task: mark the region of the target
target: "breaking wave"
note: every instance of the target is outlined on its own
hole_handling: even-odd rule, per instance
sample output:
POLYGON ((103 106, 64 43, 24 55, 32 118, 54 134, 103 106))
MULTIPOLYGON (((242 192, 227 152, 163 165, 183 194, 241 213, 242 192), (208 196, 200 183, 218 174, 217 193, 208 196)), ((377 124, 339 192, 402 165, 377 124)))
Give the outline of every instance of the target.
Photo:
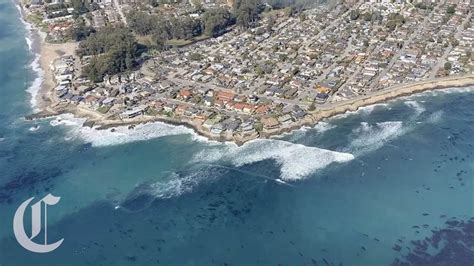
POLYGON ((426 111, 426 110, 419 102, 411 100, 403 102, 408 106, 414 109, 416 113, 416 115, 419 115, 426 111))
POLYGON ((372 113, 375 109, 380 108, 384 108, 388 107, 388 104, 384 103, 376 103, 378 104, 374 104, 366 106, 361 107, 356 111, 352 113, 361 113, 367 115, 372 113))
POLYGON ((246 165, 265 160, 272 159, 280 166, 281 175, 281 179, 286 180, 298 180, 306 177, 318 170, 324 168, 332 163, 343 163, 354 159, 353 154, 337 152, 316 148, 279 140, 272 140, 258 139, 247 143, 240 147, 233 145, 225 145, 218 147, 205 149, 193 157, 195 162, 222 162, 229 163, 237 167, 246 165))
POLYGON ((352 135, 352 140, 347 150, 348 151, 358 155, 362 154, 379 149, 381 147, 386 143, 405 133, 407 129, 406 127, 403 127, 403 121, 388 121, 386 122, 382 122, 371 124, 362 121, 361 126, 353 130, 352 135))
POLYGON ((168 199, 181 196, 181 195, 192 192, 196 187, 204 182, 212 182, 221 176, 226 172, 222 169, 214 167, 203 167, 192 171, 178 172, 173 172, 158 182, 146 182, 138 185, 114 208, 118 209, 120 208, 132 212, 140 211, 150 206, 155 199, 168 199))
POLYGON ((33 29, 31 24, 26 21, 23 17, 23 12, 21 9, 20 5, 17 4, 16 7, 20 15, 20 19, 26 30, 25 40, 30 52, 34 55, 34 59, 29 66, 35 74, 35 79, 31 83, 27 89, 27 91, 31 96, 30 102, 31 106, 34 110, 37 110, 37 97, 44 79, 44 72, 40 66, 40 54, 34 52, 33 47, 33 29))
POLYGON ((99 147, 124 144, 127 143, 148 140, 172 135, 195 134, 193 130, 183 126, 175 126, 160 122, 156 122, 144 124, 140 124, 131 129, 126 126, 115 127, 114 130, 98 130, 94 128, 84 127, 82 126, 86 119, 76 118, 70 114, 65 114, 57 117, 49 123, 53 126, 63 125, 66 129, 67 140, 81 140, 91 144, 94 147, 99 147))
POLYGON ((290 132, 286 132, 284 133, 280 136, 276 137, 276 139, 287 137, 290 142, 296 142, 306 137, 308 132, 309 133, 313 133, 322 134, 332 129, 336 128, 336 125, 331 124, 327 122, 322 121, 317 123, 314 127, 311 127, 305 126, 299 129, 290 132))

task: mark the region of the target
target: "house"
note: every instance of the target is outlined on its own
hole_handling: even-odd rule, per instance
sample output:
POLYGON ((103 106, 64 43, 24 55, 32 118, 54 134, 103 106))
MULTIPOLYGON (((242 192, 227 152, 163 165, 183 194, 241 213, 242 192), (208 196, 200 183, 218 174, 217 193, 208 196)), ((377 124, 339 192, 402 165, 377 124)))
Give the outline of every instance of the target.
POLYGON ((115 102, 115 98, 109 97, 105 99, 102 101, 103 106, 104 105, 112 106, 115 102))
POLYGON ((204 99, 204 103, 205 105, 210 107, 211 105, 212 107, 213 98, 209 96, 205 96, 204 99))
POLYGON ((279 123, 284 124, 290 124, 292 121, 292 119, 290 115, 288 114, 281 116, 278 118, 279 123))
POLYGON ((264 128, 268 130, 273 129, 275 129, 279 127, 279 123, 277 119, 272 117, 268 117, 270 118, 262 118, 261 121, 263 125, 264 128))
POLYGON ((315 98, 316 101, 320 103, 324 103, 328 98, 330 96, 326 93, 318 93, 315 98))
POLYGON ((141 107, 137 107, 131 110, 127 110, 120 114, 120 118, 125 119, 129 119, 134 118, 138 116, 143 115, 146 110, 147 107, 145 106, 139 106, 141 107))
POLYGON ((210 134, 219 135, 223 132, 224 129, 222 124, 218 123, 219 124, 216 124, 212 126, 210 132, 212 133, 210 134))
POLYGON ((188 108, 186 105, 178 105, 175 110, 175 113, 178 115, 184 115, 184 114, 188 108))
POLYGON ((86 104, 92 106, 96 104, 97 104, 97 103, 99 99, 99 98, 93 95, 89 95, 85 97, 84 102, 86 104))
POLYGON ((178 98, 185 100, 189 99, 191 96, 192 95, 190 90, 188 89, 184 89, 180 90, 178 94, 178 98))
POLYGON ((228 102, 233 100, 235 96, 235 94, 231 92, 219 91, 218 91, 216 96, 217 100, 220 100, 224 102, 228 102))

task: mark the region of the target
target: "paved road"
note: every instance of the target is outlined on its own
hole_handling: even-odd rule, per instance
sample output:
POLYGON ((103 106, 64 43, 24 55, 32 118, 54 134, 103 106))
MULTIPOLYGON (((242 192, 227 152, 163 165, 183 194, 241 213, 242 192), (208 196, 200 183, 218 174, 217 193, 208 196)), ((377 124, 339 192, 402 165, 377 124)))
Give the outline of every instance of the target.
POLYGON ((308 39, 307 45, 302 46, 300 49, 306 48, 310 46, 312 44, 318 39, 324 35, 328 30, 333 28, 340 24, 341 20, 350 15, 351 11, 357 9, 364 1, 362 0, 357 3, 358 4, 353 5, 350 9, 343 14, 338 17, 337 19, 332 22, 326 27, 323 29, 315 36, 309 40, 308 39))
POLYGON ((120 5, 118 0, 113 0, 114 5, 116 8, 120 16, 122 21, 125 24, 123 25, 127 25, 126 17, 125 16, 122 9, 122 5, 120 5))
POLYGON ((419 35, 425 25, 426 25, 434 11, 438 8, 439 4, 429 13, 428 17, 427 15, 421 24, 421 25, 417 26, 417 28, 403 44, 402 49, 399 50, 392 58, 392 59, 388 65, 376 78, 372 83, 369 89, 373 89, 378 84, 379 80, 387 74, 396 62, 400 57, 406 50, 406 47, 412 42, 415 37, 419 35))
MULTIPOLYGON (((444 62, 445 64, 446 59, 453 48, 451 44, 446 48, 441 58, 438 60, 436 65, 434 66, 432 72, 431 70, 430 78, 435 78, 437 73, 438 72, 440 68, 444 67, 444 62)), ((465 24, 469 21, 472 15, 472 12, 471 12, 458 27, 457 29, 454 37, 457 39, 461 38, 460 37, 465 24)))

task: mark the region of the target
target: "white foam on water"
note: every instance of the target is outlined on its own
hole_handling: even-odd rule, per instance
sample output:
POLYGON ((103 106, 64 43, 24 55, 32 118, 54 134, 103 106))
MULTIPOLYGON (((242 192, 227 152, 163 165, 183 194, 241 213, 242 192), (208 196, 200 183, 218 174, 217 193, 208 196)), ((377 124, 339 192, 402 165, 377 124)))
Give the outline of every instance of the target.
POLYGON ((40 128, 40 126, 38 125, 36 126, 31 127, 30 126, 29 131, 33 132, 39 130, 40 128))
POLYGON ((405 133, 408 128, 403 126, 403 121, 389 121, 385 122, 382 122, 371 124, 363 121, 359 127, 353 130, 352 138, 353 138, 347 150, 352 153, 358 155, 362 154, 379 149, 381 147, 386 143, 396 138, 405 133))
POLYGON ((36 76, 28 88, 27 91, 31 96, 30 102, 31 106, 34 110, 38 110, 37 105, 37 100, 38 94, 41 88, 44 78, 44 73, 40 66, 39 61, 40 59, 39 54, 36 54, 35 58, 33 61, 30 65, 31 69, 36 73, 36 76))
POLYGON ((408 99, 414 99, 427 96, 436 96, 446 94, 457 94, 462 93, 460 94, 469 93, 474 93, 474 86, 469 86, 467 87, 454 87, 439 89, 433 90, 429 90, 418 93, 408 96, 405 97, 408 99))
POLYGON ((281 168, 281 174, 280 179, 288 181, 302 179, 319 170, 324 168, 333 163, 343 163, 354 159, 353 154, 337 152, 316 148, 279 140, 274 140, 258 139, 249 142, 239 147, 235 145, 223 145, 219 147, 210 149, 205 149, 196 155, 193 161, 198 162, 226 162, 238 167, 269 159, 273 159, 281 168))
POLYGON ((356 111, 352 113, 362 113, 367 115, 372 113, 377 107, 386 107, 389 105, 385 103, 376 103, 378 104, 374 104, 366 106, 361 107, 356 111))
POLYGON ((138 193, 144 193, 152 196, 155 198, 164 199, 181 196, 183 194, 192 192, 194 188, 195 188, 203 182, 211 182, 219 178, 223 174, 222 169, 210 167, 200 168, 195 171, 191 171, 180 174, 173 172, 163 180, 158 181, 146 186, 142 186, 138 193))
POLYGON ((306 135, 308 131, 312 133, 314 132, 318 134, 323 134, 328 131, 332 129, 336 128, 336 126, 327 122, 322 121, 317 123, 314 127, 304 126, 300 128, 290 132, 286 132, 274 138, 278 139, 286 136, 290 136, 288 140, 292 142, 296 142, 306 137, 306 135))
POLYGON ((370 115, 377 107, 389 109, 390 110, 391 108, 388 103, 376 103, 374 104, 360 107, 355 111, 347 111, 343 113, 335 115, 329 118, 330 119, 337 119, 346 118, 353 115, 357 115, 361 114, 366 115, 370 115))
POLYGON ((315 130, 319 133, 324 133, 332 129, 336 128, 336 126, 332 124, 325 122, 318 122, 314 127, 315 130))
POLYGON ((30 103, 32 108, 36 111, 38 111, 37 102, 37 97, 44 79, 44 72, 40 66, 40 54, 33 51, 33 40, 32 42, 33 29, 32 25, 26 21, 23 17, 23 13, 21 9, 20 5, 15 5, 20 15, 20 19, 26 30, 27 34, 25 37, 25 40, 31 53, 34 53, 34 60, 30 63, 29 67, 35 72, 36 76, 27 89, 27 92, 31 95, 30 103))
POLYGON ((114 130, 109 129, 105 130, 97 130, 96 128, 84 127, 82 126, 86 119, 76 118, 70 114, 64 114, 49 122, 53 126, 64 126, 67 130, 66 134, 67 140, 80 140, 89 143, 95 147, 99 147, 124 144, 128 143, 153 139, 165 136, 191 134, 195 134, 193 130, 183 126, 176 126, 167 124, 160 122, 156 122, 144 124, 140 124, 131 129, 126 126, 119 126, 114 128, 114 130))
POLYGON ((439 123, 442 119, 442 117, 444 113, 443 111, 437 111, 433 113, 427 118, 427 122, 430 123, 434 124, 439 123))
POLYGON ((448 88, 436 90, 437 91, 448 94, 455 93, 473 93, 474 91, 474 86, 471 86, 467 87, 462 87, 448 88))
POLYGON ((25 40, 28 46, 30 51, 32 50, 33 46, 32 47, 33 43, 32 41, 29 37, 25 37, 25 40))
POLYGON ((414 109, 417 115, 419 115, 423 113, 423 112, 427 110, 418 102, 417 101, 409 100, 404 102, 405 104, 406 105, 414 109))
POLYGON ((151 185, 149 189, 151 193, 150 194, 156 198, 162 198, 162 199, 180 196, 183 194, 191 192, 205 177, 201 172, 201 175, 193 174, 184 177, 180 177, 180 176, 174 173, 171 177, 171 179, 165 182, 157 182, 151 185))

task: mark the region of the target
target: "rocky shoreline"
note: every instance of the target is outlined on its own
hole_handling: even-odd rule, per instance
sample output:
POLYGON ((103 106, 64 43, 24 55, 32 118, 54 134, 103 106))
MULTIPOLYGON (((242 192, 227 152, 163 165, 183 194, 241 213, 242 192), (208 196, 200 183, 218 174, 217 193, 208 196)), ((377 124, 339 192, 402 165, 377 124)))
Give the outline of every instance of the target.
POLYGON ((224 142, 232 142, 238 145, 242 145, 247 142, 259 138, 269 138, 291 132, 304 127, 313 127, 319 122, 331 117, 349 112, 357 111, 359 108, 375 104, 386 102, 390 100, 423 92, 441 89, 474 86, 474 75, 465 75, 437 79, 409 84, 403 84, 353 99, 325 105, 308 114, 301 122, 294 123, 287 127, 284 127, 273 130, 265 130, 258 134, 247 136, 235 135, 229 136, 224 134, 217 136, 212 134, 204 129, 199 125, 190 121, 177 119, 168 117, 146 116, 136 119, 125 120, 109 119, 96 112, 82 107, 69 104, 65 106, 49 99, 50 104, 37 113, 24 117, 31 120, 51 117, 66 113, 70 113, 77 117, 88 119, 83 125, 93 127, 98 130, 113 130, 113 128, 121 126, 128 126, 132 129, 135 125, 156 122, 162 122, 178 126, 185 126, 193 130, 199 135, 205 137, 210 140, 224 142))

